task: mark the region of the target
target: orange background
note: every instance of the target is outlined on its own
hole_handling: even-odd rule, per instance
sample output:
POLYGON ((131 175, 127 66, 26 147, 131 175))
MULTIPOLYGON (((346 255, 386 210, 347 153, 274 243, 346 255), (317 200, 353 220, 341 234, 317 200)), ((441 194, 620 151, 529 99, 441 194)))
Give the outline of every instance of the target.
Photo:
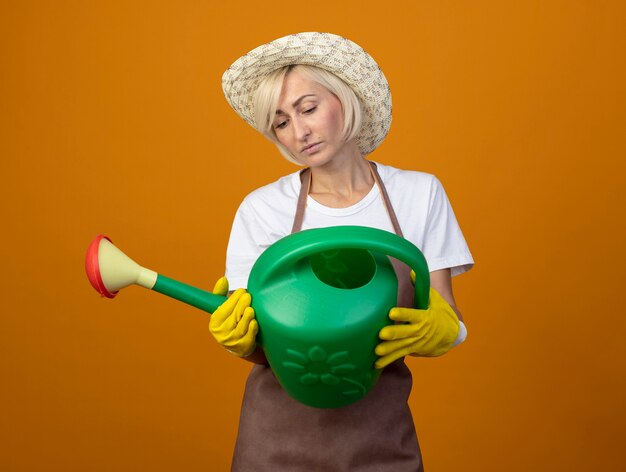
POLYGON ((245 193, 295 169, 229 108, 221 93, 220 75, 236 57, 262 43, 296 31, 330 31, 354 39, 376 58, 391 84, 395 117, 389 137, 371 158, 391 165, 434 173, 443 181, 477 263, 473 271, 455 279, 455 292, 470 331, 467 343, 441 359, 408 359, 415 381, 411 404, 428 471, 619 470, 625 434, 625 320, 620 296, 624 279, 624 134, 626 127, 624 6, 621 1, 416 1, 375 3, 328 0, 298 4, 228 1, 3 1, 0 11, 0 153, 2 157, 1 208, 2 212, 0 354, 0 468, 9 471, 116 471, 228 470, 237 427, 241 394, 249 365, 221 350, 208 335, 207 318, 199 311, 135 286, 124 290, 114 301, 100 299, 88 284, 83 267, 84 250, 95 235, 102 231, 138 262, 161 273, 209 289, 223 272, 225 248, 233 215, 245 193))

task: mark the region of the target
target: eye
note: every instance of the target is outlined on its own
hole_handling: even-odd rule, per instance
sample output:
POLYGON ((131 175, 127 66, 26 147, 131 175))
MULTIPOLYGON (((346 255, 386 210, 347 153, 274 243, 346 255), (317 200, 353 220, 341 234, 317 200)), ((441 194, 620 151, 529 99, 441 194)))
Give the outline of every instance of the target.
POLYGON ((303 113, 307 114, 311 114, 312 113, 316 110, 317 106, 312 106, 314 107, 307 108, 303 113))
POLYGON ((287 121, 285 120, 274 125, 274 128, 277 129, 282 129, 287 126, 287 121))

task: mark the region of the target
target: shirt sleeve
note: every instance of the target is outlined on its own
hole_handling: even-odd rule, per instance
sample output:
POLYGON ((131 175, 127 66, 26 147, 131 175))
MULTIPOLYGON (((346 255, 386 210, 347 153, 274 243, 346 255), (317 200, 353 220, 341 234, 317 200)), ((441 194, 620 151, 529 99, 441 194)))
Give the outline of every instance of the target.
POLYGON ((450 268, 452 276, 458 275, 472 268, 474 264, 473 259, 442 184, 437 178, 433 178, 432 185, 430 190, 428 211, 427 215, 424 239, 422 250, 427 260, 430 271, 450 268))
POLYGON ((238 288, 247 288, 248 277, 255 262, 260 255, 270 244, 267 232, 261 222, 256 216, 248 201, 244 200, 237 211, 232 227, 226 255, 226 276, 229 282, 229 289, 234 290, 238 288))

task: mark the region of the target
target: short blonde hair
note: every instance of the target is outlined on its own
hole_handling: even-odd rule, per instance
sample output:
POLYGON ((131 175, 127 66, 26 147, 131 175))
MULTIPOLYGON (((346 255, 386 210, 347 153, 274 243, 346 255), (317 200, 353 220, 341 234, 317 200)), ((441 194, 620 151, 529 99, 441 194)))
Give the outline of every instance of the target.
POLYGON ((318 67, 300 64, 286 66, 274 71, 261 80, 253 98, 255 128, 276 145, 282 155, 288 160, 296 164, 300 164, 290 152, 278 141, 273 124, 284 80, 289 72, 298 71, 306 78, 324 87, 337 97, 341 104, 344 115, 342 133, 345 141, 347 142, 356 137, 360 130, 363 115, 361 102, 353 90, 342 80, 332 73, 318 67))

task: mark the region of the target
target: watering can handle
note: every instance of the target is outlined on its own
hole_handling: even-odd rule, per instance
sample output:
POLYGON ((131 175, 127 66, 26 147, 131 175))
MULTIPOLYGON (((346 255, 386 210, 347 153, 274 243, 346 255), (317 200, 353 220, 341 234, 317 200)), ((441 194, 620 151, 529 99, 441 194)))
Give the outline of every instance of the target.
POLYGON ((387 231, 368 227, 354 226, 337 226, 333 227, 306 230, 290 235, 288 246, 283 245, 278 248, 274 245, 268 248, 257 262, 260 266, 256 274, 258 286, 264 286, 272 277, 274 273, 293 267, 299 260, 320 252, 346 248, 361 249, 378 252, 395 258, 405 263, 413 269, 416 273, 414 308, 424 309, 428 307, 430 284, 430 278, 427 263, 422 253, 414 244, 403 238, 387 231))

